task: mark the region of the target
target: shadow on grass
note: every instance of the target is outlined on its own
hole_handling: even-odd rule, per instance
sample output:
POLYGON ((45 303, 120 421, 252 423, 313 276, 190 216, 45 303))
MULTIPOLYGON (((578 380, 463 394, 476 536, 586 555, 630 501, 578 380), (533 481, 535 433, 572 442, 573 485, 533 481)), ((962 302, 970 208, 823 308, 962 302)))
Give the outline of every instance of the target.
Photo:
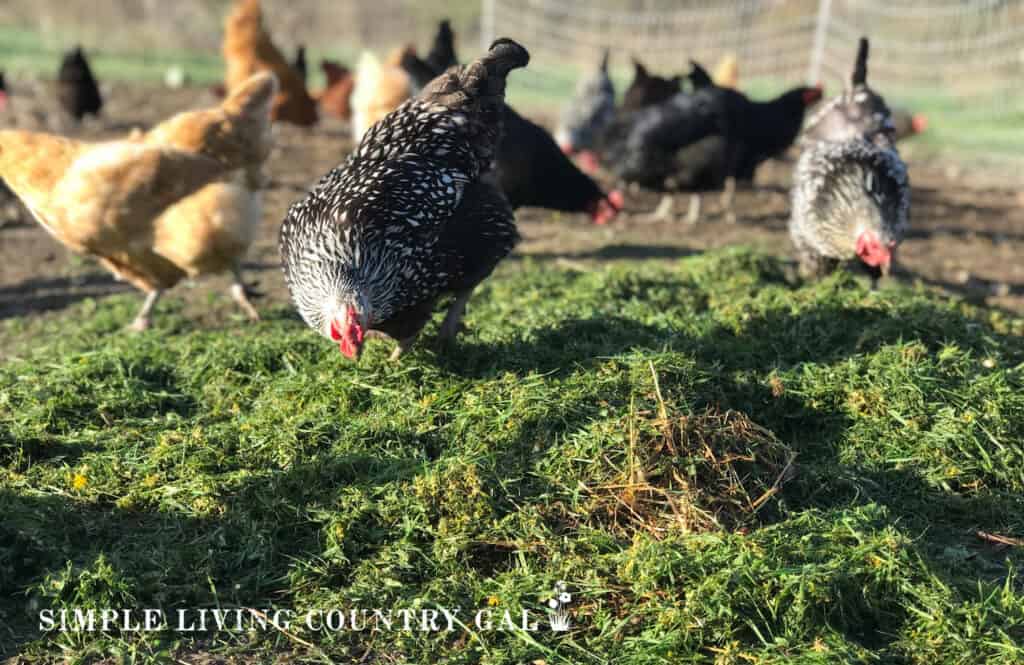
POLYGON ((699 255, 702 251, 686 247, 669 245, 627 244, 613 244, 602 246, 592 250, 576 252, 516 252, 510 256, 508 260, 520 260, 531 259, 540 261, 561 259, 576 260, 636 260, 659 259, 679 259, 699 255))
MULTIPOLYGON (((331 511, 332 488, 366 489, 371 492, 390 483, 409 480, 424 467, 421 459, 382 459, 368 455, 345 455, 313 460, 284 471, 262 473, 242 481, 227 481, 220 492, 224 507, 221 516, 196 517, 143 501, 141 507, 123 507, 109 501, 76 499, 66 494, 24 494, 0 488, 0 511, 6 516, 0 526, 0 588, 7 590, 0 599, 0 609, 6 618, 0 633, 0 656, 14 655, 27 643, 43 636, 38 629, 38 610, 49 607, 92 607, 96 601, 112 603, 106 607, 162 607, 166 609, 208 607, 265 607, 290 594, 288 574, 297 558, 318 559, 333 584, 343 585, 351 568, 346 561, 325 560, 322 513, 331 511), (94 567, 101 554, 128 586, 127 596, 103 587, 101 580, 88 590, 78 588, 76 574, 94 567), (48 577, 59 580, 69 562, 73 570, 71 581, 59 589, 38 586, 48 577)), ((353 529, 359 537, 357 556, 369 555, 391 535, 382 528, 353 529)), ((169 635, 172 642, 181 636, 169 635)))
POLYGON ((111 275, 99 272, 91 272, 84 275, 68 278, 29 278, 11 286, 0 287, 0 320, 46 311, 63 309, 82 300, 135 291, 131 286, 126 283, 116 281, 111 275))

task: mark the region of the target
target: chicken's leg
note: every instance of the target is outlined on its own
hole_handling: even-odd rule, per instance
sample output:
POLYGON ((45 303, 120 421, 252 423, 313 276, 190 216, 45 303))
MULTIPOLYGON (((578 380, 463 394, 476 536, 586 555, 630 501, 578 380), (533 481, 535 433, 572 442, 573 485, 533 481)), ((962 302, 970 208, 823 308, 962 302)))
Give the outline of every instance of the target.
POLYGON ((671 218, 674 206, 674 200, 671 194, 665 193, 654 211, 647 216, 652 221, 665 221, 671 218))
POLYGON ((472 289, 468 289, 457 293, 455 299, 450 306, 443 321, 438 334, 438 341, 444 343, 454 339, 462 327, 461 320, 465 312, 466 306, 472 294, 472 289))
POLYGON ((694 193, 691 195, 688 213, 686 219, 686 223, 690 225, 696 224, 700 220, 701 204, 701 193, 694 193))
POLYGON ((722 208, 725 214, 728 223, 735 223, 736 219, 735 213, 733 209, 734 200, 737 183, 735 176, 729 176, 725 180, 720 202, 722 208))
POLYGON ((147 293, 145 300, 142 307, 133 322, 129 325, 129 329, 136 332, 141 332, 148 329, 151 322, 150 315, 157 302, 162 294, 162 290, 154 290, 147 293))
POLYGON ((399 340, 398 344, 388 359, 391 361, 396 361, 413 345, 417 338, 419 333, 418 332, 407 338, 399 340))
POLYGON ((234 280, 230 288, 230 292, 233 299, 241 308, 250 320, 256 321, 260 320, 260 316, 258 312, 251 303, 248 298, 244 284, 241 277, 240 269, 236 266, 232 271, 234 280))

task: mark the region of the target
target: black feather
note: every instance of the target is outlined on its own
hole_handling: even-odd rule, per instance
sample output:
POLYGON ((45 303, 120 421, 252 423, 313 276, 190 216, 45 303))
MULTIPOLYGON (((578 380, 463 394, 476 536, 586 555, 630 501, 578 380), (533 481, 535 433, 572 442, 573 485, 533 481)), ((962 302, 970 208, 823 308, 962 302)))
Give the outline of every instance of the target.
POLYGON ((852 86, 862 85, 866 84, 867 78, 867 63, 869 51, 869 40, 865 37, 860 37, 855 63, 851 78, 851 82, 852 86))

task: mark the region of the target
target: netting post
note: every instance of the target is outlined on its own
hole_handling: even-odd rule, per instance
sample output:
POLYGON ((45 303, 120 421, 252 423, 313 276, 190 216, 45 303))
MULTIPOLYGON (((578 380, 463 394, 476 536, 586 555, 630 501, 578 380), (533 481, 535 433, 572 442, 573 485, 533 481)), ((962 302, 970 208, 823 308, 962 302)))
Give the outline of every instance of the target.
POLYGON ((821 71, 831 11, 831 0, 819 0, 819 7, 816 22, 814 38, 807 79, 808 85, 815 85, 820 82, 821 71))
POLYGON ((480 34, 481 44, 480 48, 481 52, 486 52, 495 39, 495 0, 481 0, 481 25, 480 34))

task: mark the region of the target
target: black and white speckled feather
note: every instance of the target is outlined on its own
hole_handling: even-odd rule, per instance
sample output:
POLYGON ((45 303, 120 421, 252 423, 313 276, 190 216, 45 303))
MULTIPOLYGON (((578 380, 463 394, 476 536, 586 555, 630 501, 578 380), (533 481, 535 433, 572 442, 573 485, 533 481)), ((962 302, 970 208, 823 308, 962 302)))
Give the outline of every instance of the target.
POLYGON ((823 273, 822 266, 856 258, 856 241, 862 231, 871 230, 885 244, 900 244, 907 230, 910 216, 910 187, 906 166, 895 149, 880 146, 860 138, 842 142, 819 141, 809 146, 803 151, 795 169, 791 217, 789 229, 804 272, 823 273))
POLYGON ((419 97, 408 101, 372 127, 345 163, 326 174, 304 198, 291 206, 280 230, 280 248, 286 281, 298 311, 312 328, 329 337, 329 319, 341 305, 354 305, 361 312, 369 312, 370 328, 388 333, 408 310, 421 311, 443 293, 471 289, 511 250, 518 238, 511 210, 503 195, 484 175, 491 169, 501 129, 501 109, 507 71, 526 64, 529 54, 511 40, 498 40, 484 58, 445 73, 430 83, 419 97))

